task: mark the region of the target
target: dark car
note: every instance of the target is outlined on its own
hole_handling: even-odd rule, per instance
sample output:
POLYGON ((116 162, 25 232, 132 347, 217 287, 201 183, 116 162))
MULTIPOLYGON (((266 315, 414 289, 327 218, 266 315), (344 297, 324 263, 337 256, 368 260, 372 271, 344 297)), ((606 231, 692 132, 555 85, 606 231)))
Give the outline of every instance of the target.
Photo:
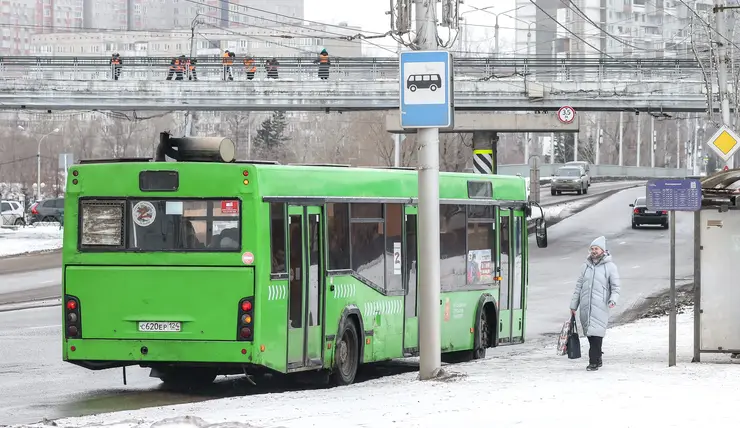
POLYGON ((62 223, 64 214, 64 198, 55 198, 53 199, 48 199, 37 202, 32 205, 29 210, 29 219, 28 223, 31 224, 38 222, 57 222, 62 223))
POLYGON ((643 225, 660 225, 666 229, 669 227, 667 211, 660 210, 656 211, 648 210, 645 197, 637 198, 632 204, 628 205, 633 208, 632 213, 632 228, 635 229, 643 225))

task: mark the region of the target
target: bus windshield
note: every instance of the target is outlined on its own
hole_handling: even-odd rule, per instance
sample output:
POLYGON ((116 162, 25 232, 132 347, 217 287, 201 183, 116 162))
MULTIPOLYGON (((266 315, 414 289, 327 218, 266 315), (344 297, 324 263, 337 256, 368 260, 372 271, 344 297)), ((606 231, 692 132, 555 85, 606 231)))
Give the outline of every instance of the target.
POLYGON ((241 247, 241 237, 240 218, 241 206, 239 200, 177 199, 152 199, 130 198, 126 200, 83 200, 81 205, 82 221, 80 232, 80 249, 115 247, 121 250, 145 251, 149 252, 162 251, 239 251, 241 247))

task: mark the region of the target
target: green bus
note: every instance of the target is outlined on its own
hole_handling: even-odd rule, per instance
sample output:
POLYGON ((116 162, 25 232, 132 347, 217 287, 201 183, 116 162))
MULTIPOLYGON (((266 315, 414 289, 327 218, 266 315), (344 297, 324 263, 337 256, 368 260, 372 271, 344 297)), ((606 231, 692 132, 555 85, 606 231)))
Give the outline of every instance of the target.
MULTIPOLYGON (((352 384, 360 364, 418 355, 417 173, 413 170, 281 164, 233 160, 233 142, 168 137, 165 133, 155 158, 80 162, 69 170, 65 201, 66 221, 63 248, 63 360, 93 370, 124 367, 134 365, 148 368, 166 384, 189 387, 211 383, 218 375, 274 373, 320 372, 339 385, 352 384)), ((524 342, 526 326, 528 214, 530 210, 523 177, 449 173, 440 173, 441 298, 439 312, 443 360, 453 362, 485 357, 486 348, 524 342)), ((538 246, 546 246, 545 222, 537 220, 538 246)))

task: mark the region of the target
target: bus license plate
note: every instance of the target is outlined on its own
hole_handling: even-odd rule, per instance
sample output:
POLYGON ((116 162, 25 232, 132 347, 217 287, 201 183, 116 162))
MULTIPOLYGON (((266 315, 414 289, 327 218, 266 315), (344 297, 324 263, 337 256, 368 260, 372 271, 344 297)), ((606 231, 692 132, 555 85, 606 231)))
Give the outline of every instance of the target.
POLYGON ((138 330, 142 332, 181 332, 181 322, 138 322, 138 330))

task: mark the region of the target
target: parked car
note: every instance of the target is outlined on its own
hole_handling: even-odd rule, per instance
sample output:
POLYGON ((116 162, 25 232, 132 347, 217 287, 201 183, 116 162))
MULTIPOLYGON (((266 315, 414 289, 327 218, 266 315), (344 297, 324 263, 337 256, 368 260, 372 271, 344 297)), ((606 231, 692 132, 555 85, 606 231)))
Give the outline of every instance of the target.
POLYGON ((588 190, 587 177, 582 167, 578 166, 563 166, 558 169, 555 174, 553 174, 551 182, 551 195, 560 195, 563 191, 574 192, 578 194, 586 194, 588 190))
POLYGON ((20 226, 25 223, 24 218, 23 206, 20 202, 14 201, 0 201, 0 226, 4 227, 7 226, 20 226))
POLYGON ((632 204, 628 205, 633 208, 632 213, 632 228, 635 229, 642 225, 661 225, 664 229, 669 229, 668 216, 667 211, 657 210, 659 211, 648 210, 645 197, 637 198, 632 204))
POLYGON ((64 214, 64 198, 55 198, 53 199, 47 199, 35 203, 30 207, 28 224, 32 224, 38 222, 57 222, 62 223, 64 214))
POLYGON ((587 179, 587 184, 590 188, 591 183, 590 164, 588 161, 571 161, 566 163, 565 162, 564 166, 580 166, 584 169, 587 179))

